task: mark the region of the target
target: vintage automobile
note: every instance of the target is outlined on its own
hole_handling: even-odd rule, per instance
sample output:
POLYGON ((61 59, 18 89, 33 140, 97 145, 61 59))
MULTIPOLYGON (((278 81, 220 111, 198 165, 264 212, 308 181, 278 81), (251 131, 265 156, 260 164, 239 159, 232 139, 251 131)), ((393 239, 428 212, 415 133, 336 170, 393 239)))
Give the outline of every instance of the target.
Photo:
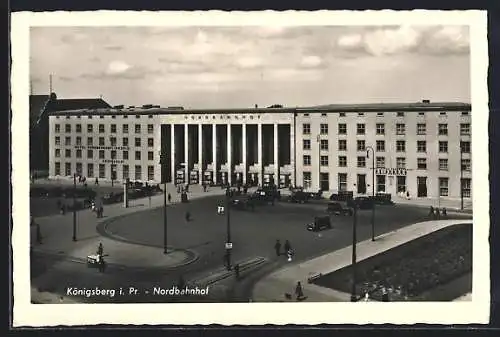
POLYGON ((326 229, 331 229, 332 227, 331 223, 330 218, 329 216, 319 216, 315 217, 313 222, 308 224, 307 226, 307 230, 310 231, 317 232, 315 231, 320 231, 326 229))
POLYGON ((87 266, 90 268, 96 268, 103 267, 103 263, 105 266, 105 262, 100 255, 97 254, 87 255, 87 266))
POLYGON ((351 191, 338 191, 340 192, 331 194, 330 198, 328 198, 332 201, 348 201, 353 199, 354 197, 354 193, 351 191))
POLYGON ((337 215, 352 216, 353 212, 352 208, 347 207, 342 204, 339 202, 329 202, 327 206, 327 213, 337 215))
POLYGON ((302 191, 294 191, 288 198, 288 202, 295 203, 306 203, 308 202, 310 198, 310 194, 306 192, 302 191))

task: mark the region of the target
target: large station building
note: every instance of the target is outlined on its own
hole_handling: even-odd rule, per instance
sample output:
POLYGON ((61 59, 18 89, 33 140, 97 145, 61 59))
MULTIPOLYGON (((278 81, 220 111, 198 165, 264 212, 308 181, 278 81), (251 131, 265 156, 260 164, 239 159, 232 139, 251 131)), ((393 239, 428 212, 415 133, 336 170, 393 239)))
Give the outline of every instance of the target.
POLYGON ((101 180, 129 180, 154 183, 167 182, 197 184, 276 184, 282 187, 290 186, 303 187, 308 190, 322 190, 331 192, 350 191, 360 195, 371 194, 374 182, 375 192, 408 193, 413 197, 434 197, 471 198, 471 105, 464 103, 432 103, 425 100, 419 103, 399 104, 376 104, 334 105, 306 108, 260 108, 244 109, 188 110, 179 107, 166 108, 150 105, 131 107, 116 106, 112 108, 51 112, 49 119, 49 173, 51 177, 72 176, 75 172, 88 178, 97 177, 101 180))

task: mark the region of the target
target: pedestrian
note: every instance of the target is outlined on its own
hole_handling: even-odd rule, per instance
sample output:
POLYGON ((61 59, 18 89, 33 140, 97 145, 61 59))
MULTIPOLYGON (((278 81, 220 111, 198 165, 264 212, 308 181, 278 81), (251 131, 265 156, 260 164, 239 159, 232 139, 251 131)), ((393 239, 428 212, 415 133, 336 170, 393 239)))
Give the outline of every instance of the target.
POLYGON ((41 229, 39 224, 36 224, 36 239, 38 244, 42 244, 42 238, 41 229))
POLYGON ((363 300, 364 302, 368 302, 369 300, 369 293, 367 292, 365 292, 363 300))
POLYGON ((432 206, 430 206, 429 212, 429 216, 434 216, 434 207, 432 206))
POLYGON ((97 251, 97 255, 101 257, 103 256, 103 246, 102 242, 100 243, 99 244, 97 251))
POLYGON ((95 180, 95 185, 99 185, 98 177, 96 177, 95 180))
POLYGON ((389 302, 389 295, 386 288, 384 287, 382 290, 382 302, 389 302))
POLYGON ((100 256, 99 257, 99 271, 102 273, 104 273, 106 267, 106 263, 102 255, 100 256))
POLYGON ((302 300, 304 297, 302 286, 300 281, 298 281, 296 287, 295 291, 296 299, 298 300, 302 300))
POLYGON ((447 216, 447 212, 446 208, 443 207, 442 212, 442 216, 445 217, 447 216))
POLYGON ((151 209, 151 192, 152 191, 148 190, 148 196, 149 206, 151 209))
POLYGON ((167 198, 168 198, 168 202, 171 203, 171 195, 169 192, 167 198))
POLYGON ((435 218, 438 219, 440 218, 440 212, 439 208, 436 208, 435 211, 435 218))
POLYGON ((235 274, 236 279, 239 280, 240 276, 240 273, 239 264, 236 264, 234 268, 235 274))
POLYGON ((203 191, 206 192, 207 191, 207 187, 206 184, 203 184, 203 191))
POLYGON ((291 245, 289 241, 287 240, 286 239, 284 246, 284 248, 285 252, 289 252, 291 249, 291 245))
POLYGON ((190 212, 188 211, 186 211, 185 216, 186 221, 189 222, 191 218, 190 212))
POLYGON ((65 215, 65 211, 66 211, 64 203, 62 206, 61 204, 60 210, 62 215, 65 215))
POLYGON ((280 256, 281 254, 281 244, 279 239, 277 239, 275 244, 274 246, 276 253, 277 256, 280 256))

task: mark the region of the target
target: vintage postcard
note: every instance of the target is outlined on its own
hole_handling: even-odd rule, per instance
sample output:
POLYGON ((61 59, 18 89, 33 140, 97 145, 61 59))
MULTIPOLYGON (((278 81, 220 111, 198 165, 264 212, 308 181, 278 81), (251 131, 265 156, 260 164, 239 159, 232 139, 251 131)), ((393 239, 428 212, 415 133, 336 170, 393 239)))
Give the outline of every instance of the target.
POLYGON ((159 12, 94 12, 13 13, 12 18, 12 128, 14 325, 37 326, 100 324, 341 324, 488 323, 490 307, 489 254, 488 109, 486 12, 477 11, 159 12))

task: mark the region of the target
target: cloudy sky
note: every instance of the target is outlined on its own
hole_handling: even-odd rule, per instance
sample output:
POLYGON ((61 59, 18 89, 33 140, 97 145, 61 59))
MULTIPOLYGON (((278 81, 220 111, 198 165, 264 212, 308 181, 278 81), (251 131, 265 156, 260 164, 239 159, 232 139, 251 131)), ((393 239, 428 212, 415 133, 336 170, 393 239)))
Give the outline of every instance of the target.
POLYGON ((53 87, 59 98, 102 97, 112 105, 130 105, 157 104, 164 106, 182 106, 190 108, 239 108, 277 104, 288 106, 305 106, 340 103, 409 102, 427 99, 434 101, 459 101, 470 102, 470 77, 469 30, 463 26, 406 26, 374 27, 350 26, 268 27, 209 27, 31 27, 30 49, 30 69, 33 94, 46 94, 49 90, 49 74, 53 74, 53 87))

